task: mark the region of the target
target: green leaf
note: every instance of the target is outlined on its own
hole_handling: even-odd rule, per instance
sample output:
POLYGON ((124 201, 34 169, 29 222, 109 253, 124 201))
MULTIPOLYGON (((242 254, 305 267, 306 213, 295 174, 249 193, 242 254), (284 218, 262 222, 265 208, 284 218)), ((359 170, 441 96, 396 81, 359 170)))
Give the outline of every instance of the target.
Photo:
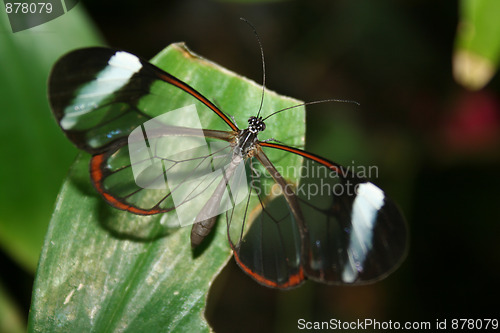
POLYGON ((0 154, 2 161, 0 165, 0 183, 2 187, 0 194, 0 246, 25 269, 31 272, 35 271, 44 237, 57 194, 69 166, 75 157, 76 151, 59 130, 48 105, 46 82, 51 67, 55 60, 70 49, 98 43, 99 39, 80 7, 75 9, 66 14, 50 22, 31 29, 12 34, 6 14, 0 16, 0 63, 2 67, 0 82, 2 117, 0 124, 0 154))
POLYGON ((496 0, 462 0, 460 3, 460 16, 457 33, 453 58, 453 72, 456 81, 469 89, 475 90, 480 89, 486 85, 496 72, 500 59, 500 21, 497 14, 500 13, 500 2, 496 0))
MULTIPOLYGON (((88 173, 89 156, 82 154, 73 165, 69 176, 62 189, 49 227, 36 276, 29 321, 29 332, 105 332, 118 331, 141 332, 173 331, 192 332, 208 332, 209 328, 203 317, 207 292, 214 278, 227 262, 231 255, 223 219, 219 220, 211 238, 193 253, 190 246, 190 228, 168 229, 163 216, 138 216, 114 209, 104 203, 91 186, 88 173)), ((181 44, 173 44, 152 60, 157 65, 172 74, 186 81, 234 117, 241 127, 246 125, 246 119, 258 111, 262 87, 193 54, 181 44)), ((293 136, 296 144, 304 141, 304 108, 298 108, 286 116, 289 121, 282 127, 278 121, 269 122, 276 138, 293 136)), ((266 91, 264 115, 287 106, 299 104, 298 101, 266 91)))

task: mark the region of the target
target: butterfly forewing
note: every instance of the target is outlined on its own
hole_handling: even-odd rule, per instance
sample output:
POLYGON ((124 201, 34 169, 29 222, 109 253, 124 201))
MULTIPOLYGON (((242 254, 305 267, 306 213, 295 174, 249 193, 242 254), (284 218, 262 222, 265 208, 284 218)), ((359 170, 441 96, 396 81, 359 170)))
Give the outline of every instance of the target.
POLYGON ((398 265, 405 253, 406 226, 398 210, 384 192, 373 184, 352 174, 342 172, 342 168, 336 165, 334 169, 310 159, 304 162, 303 174, 300 184, 296 191, 308 231, 305 241, 307 253, 304 268, 308 277, 322 282, 356 284, 365 283, 380 279, 391 271, 398 265))
POLYGON ((260 187, 251 186, 254 194, 259 200, 257 208, 247 214, 245 222, 238 233, 237 228, 230 228, 230 237, 238 264, 251 276, 259 282, 272 287, 287 288, 297 286, 307 277, 324 283, 337 284, 363 284, 381 279, 397 267, 404 257, 406 249, 406 226, 400 212, 391 200, 378 187, 333 163, 300 150, 271 143, 261 143, 265 154, 278 148, 305 158, 298 171, 300 178, 299 182, 269 176, 277 172, 265 159, 261 160, 271 172, 266 175, 259 174, 259 182, 254 175, 253 183, 260 184, 260 178, 266 179, 271 178, 275 180, 273 193, 256 195, 263 192, 260 187))
POLYGON ((91 153, 100 152, 110 143, 118 138, 126 136, 135 128, 149 118, 136 108, 139 99, 147 92, 152 83, 156 78, 152 75, 145 75, 149 70, 148 66, 144 67, 139 58, 125 52, 102 48, 90 48, 74 51, 64 56, 56 63, 52 70, 49 81, 49 97, 52 109, 62 129, 75 145, 91 153))
MULTIPOLYGON (((178 217, 181 225, 195 223, 196 213, 221 181, 223 171, 231 161, 232 151, 230 142, 234 139, 233 125, 226 116, 195 90, 173 76, 129 53, 103 48, 90 48, 71 52, 59 60, 53 68, 49 81, 49 97, 55 115, 61 127, 69 138, 80 148, 94 154, 91 164, 91 175, 95 186, 108 202, 117 208, 144 215, 171 212, 172 217, 178 217), (228 131, 207 130, 213 127, 214 119, 223 124, 228 131)), ((227 195, 222 199, 221 206, 229 206, 227 195)), ((228 183, 234 193, 239 193, 234 183, 228 183)))

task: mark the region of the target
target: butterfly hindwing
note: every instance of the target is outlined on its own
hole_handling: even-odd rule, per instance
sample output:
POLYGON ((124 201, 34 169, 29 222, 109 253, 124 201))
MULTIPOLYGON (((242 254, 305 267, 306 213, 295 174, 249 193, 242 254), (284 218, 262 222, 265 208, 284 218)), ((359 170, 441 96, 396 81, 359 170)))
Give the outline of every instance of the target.
POLYGON ((236 261, 243 270, 258 282, 267 286, 277 288, 289 288, 300 284, 304 278, 301 263, 301 222, 297 220, 297 216, 290 211, 288 200, 295 200, 295 197, 287 198, 281 190, 280 180, 276 181, 272 178, 276 173, 276 168, 268 169, 259 167, 261 157, 267 160, 267 157, 259 154, 258 158, 254 157, 247 160, 248 170, 249 195, 244 205, 236 206, 233 210, 241 210, 237 216, 244 216, 244 220, 232 219, 231 214, 227 214, 228 218, 228 237, 234 252, 236 261), (249 211, 248 207, 255 207, 249 211))

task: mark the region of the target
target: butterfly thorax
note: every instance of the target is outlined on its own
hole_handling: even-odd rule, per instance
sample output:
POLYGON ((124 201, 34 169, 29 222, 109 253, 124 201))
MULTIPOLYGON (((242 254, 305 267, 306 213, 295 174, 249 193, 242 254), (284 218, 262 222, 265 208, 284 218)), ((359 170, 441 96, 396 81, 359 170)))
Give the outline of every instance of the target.
POLYGON ((248 156, 248 154, 255 148, 255 144, 258 140, 257 137, 258 133, 265 130, 266 126, 261 117, 258 118, 253 116, 248 119, 249 126, 245 129, 240 131, 236 137, 235 150, 236 153, 244 157, 248 156))

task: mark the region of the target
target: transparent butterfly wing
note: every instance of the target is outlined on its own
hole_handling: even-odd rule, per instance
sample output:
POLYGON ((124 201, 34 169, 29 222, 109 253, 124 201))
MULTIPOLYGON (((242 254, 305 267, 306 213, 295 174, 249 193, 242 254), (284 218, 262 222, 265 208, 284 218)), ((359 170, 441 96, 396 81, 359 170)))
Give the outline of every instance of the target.
POLYGON ((194 223, 194 208, 209 197, 218 182, 225 167, 231 160, 232 149, 230 143, 234 138, 236 126, 223 113, 204 97, 188 85, 153 65, 129 53, 105 48, 88 48, 74 51, 61 58, 54 66, 49 79, 49 99, 56 119, 68 138, 78 147, 92 154, 91 167, 91 177, 98 192, 114 207, 143 215, 169 212, 178 207, 177 216, 182 209, 190 214, 180 224, 194 223), (214 123, 223 124, 228 131, 206 130, 214 123))
POLYGON ((287 288, 300 283, 303 278, 301 263, 301 248, 300 223, 297 223, 295 215, 291 213, 287 201, 280 188, 267 170, 260 165, 257 158, 253 157, 246 160, 248 181, 250 190, 246 200, 233 209, 239 210, 237 216, 246 216, 243 220, 233 219, 231 213, 227 213, 228 221, 228 237, 237 262, 243 270, 261 284, 277 288, 287 288), (256 207, 251 210, 247 207, 256 207))
POLYGON ((99 47, 76 50, 65 55, 55 64, 50 74, 48 88, 49 101, 56 119, 64 132, 77 147, 92 154, 101 152, 117 139, 128 136, 132 131, 149 119, 188 105, 194 105, 200 112, 199 116, 204 128, 217 129, 213 124, 220 123, 226 125, 225 129, 237 129, 227 116, 193 88, 157 67, 128 52, 99 47))
POLYGON ((270 166, 271 161, 264 156, 258 159, 264 164, 267 174, 260 174, 257 183, 267 182, 267 193, 263 194, 260 187, 251 186, 253 195, 258 198, 258 207, 251 212, 247 212, 245 220, 240 223, 229 218, 229 236, 236 260, 242 269, 258 282, 271 287, 288 288, 298 286, 307 278, 330 284, 362 284, 379 280, 395 269, 403 259, 406 252, 407 229, 403 217, 392 201, 378 187, 363 179, 347 172, 340 166, 316 156, 297 149, 270 143, 262 143, 262 155, 271 152, 275 148, 302 156, 304 160, 300 170, 300 181, 296 183, 279 178, 279 171, 270 166), (270 178, 275 185, 269 185, 270 178))
POLYGON ((307 170, 314 170, 320 174, 330 174, 326 177, 303 177, 301 184, 297 190, 301 210, 304 215, 308 232, 304 240, 307 248, 304 265, 305 274, 308 278, 327 283, 362 284, 379 280, 394 270, 400 263, 406 252, 407 230, 403 217, 391 199, 386 196, 383 191, 372 183, 353 175, 338 174, 324 165, 311 160, 306 160, 307 170))

